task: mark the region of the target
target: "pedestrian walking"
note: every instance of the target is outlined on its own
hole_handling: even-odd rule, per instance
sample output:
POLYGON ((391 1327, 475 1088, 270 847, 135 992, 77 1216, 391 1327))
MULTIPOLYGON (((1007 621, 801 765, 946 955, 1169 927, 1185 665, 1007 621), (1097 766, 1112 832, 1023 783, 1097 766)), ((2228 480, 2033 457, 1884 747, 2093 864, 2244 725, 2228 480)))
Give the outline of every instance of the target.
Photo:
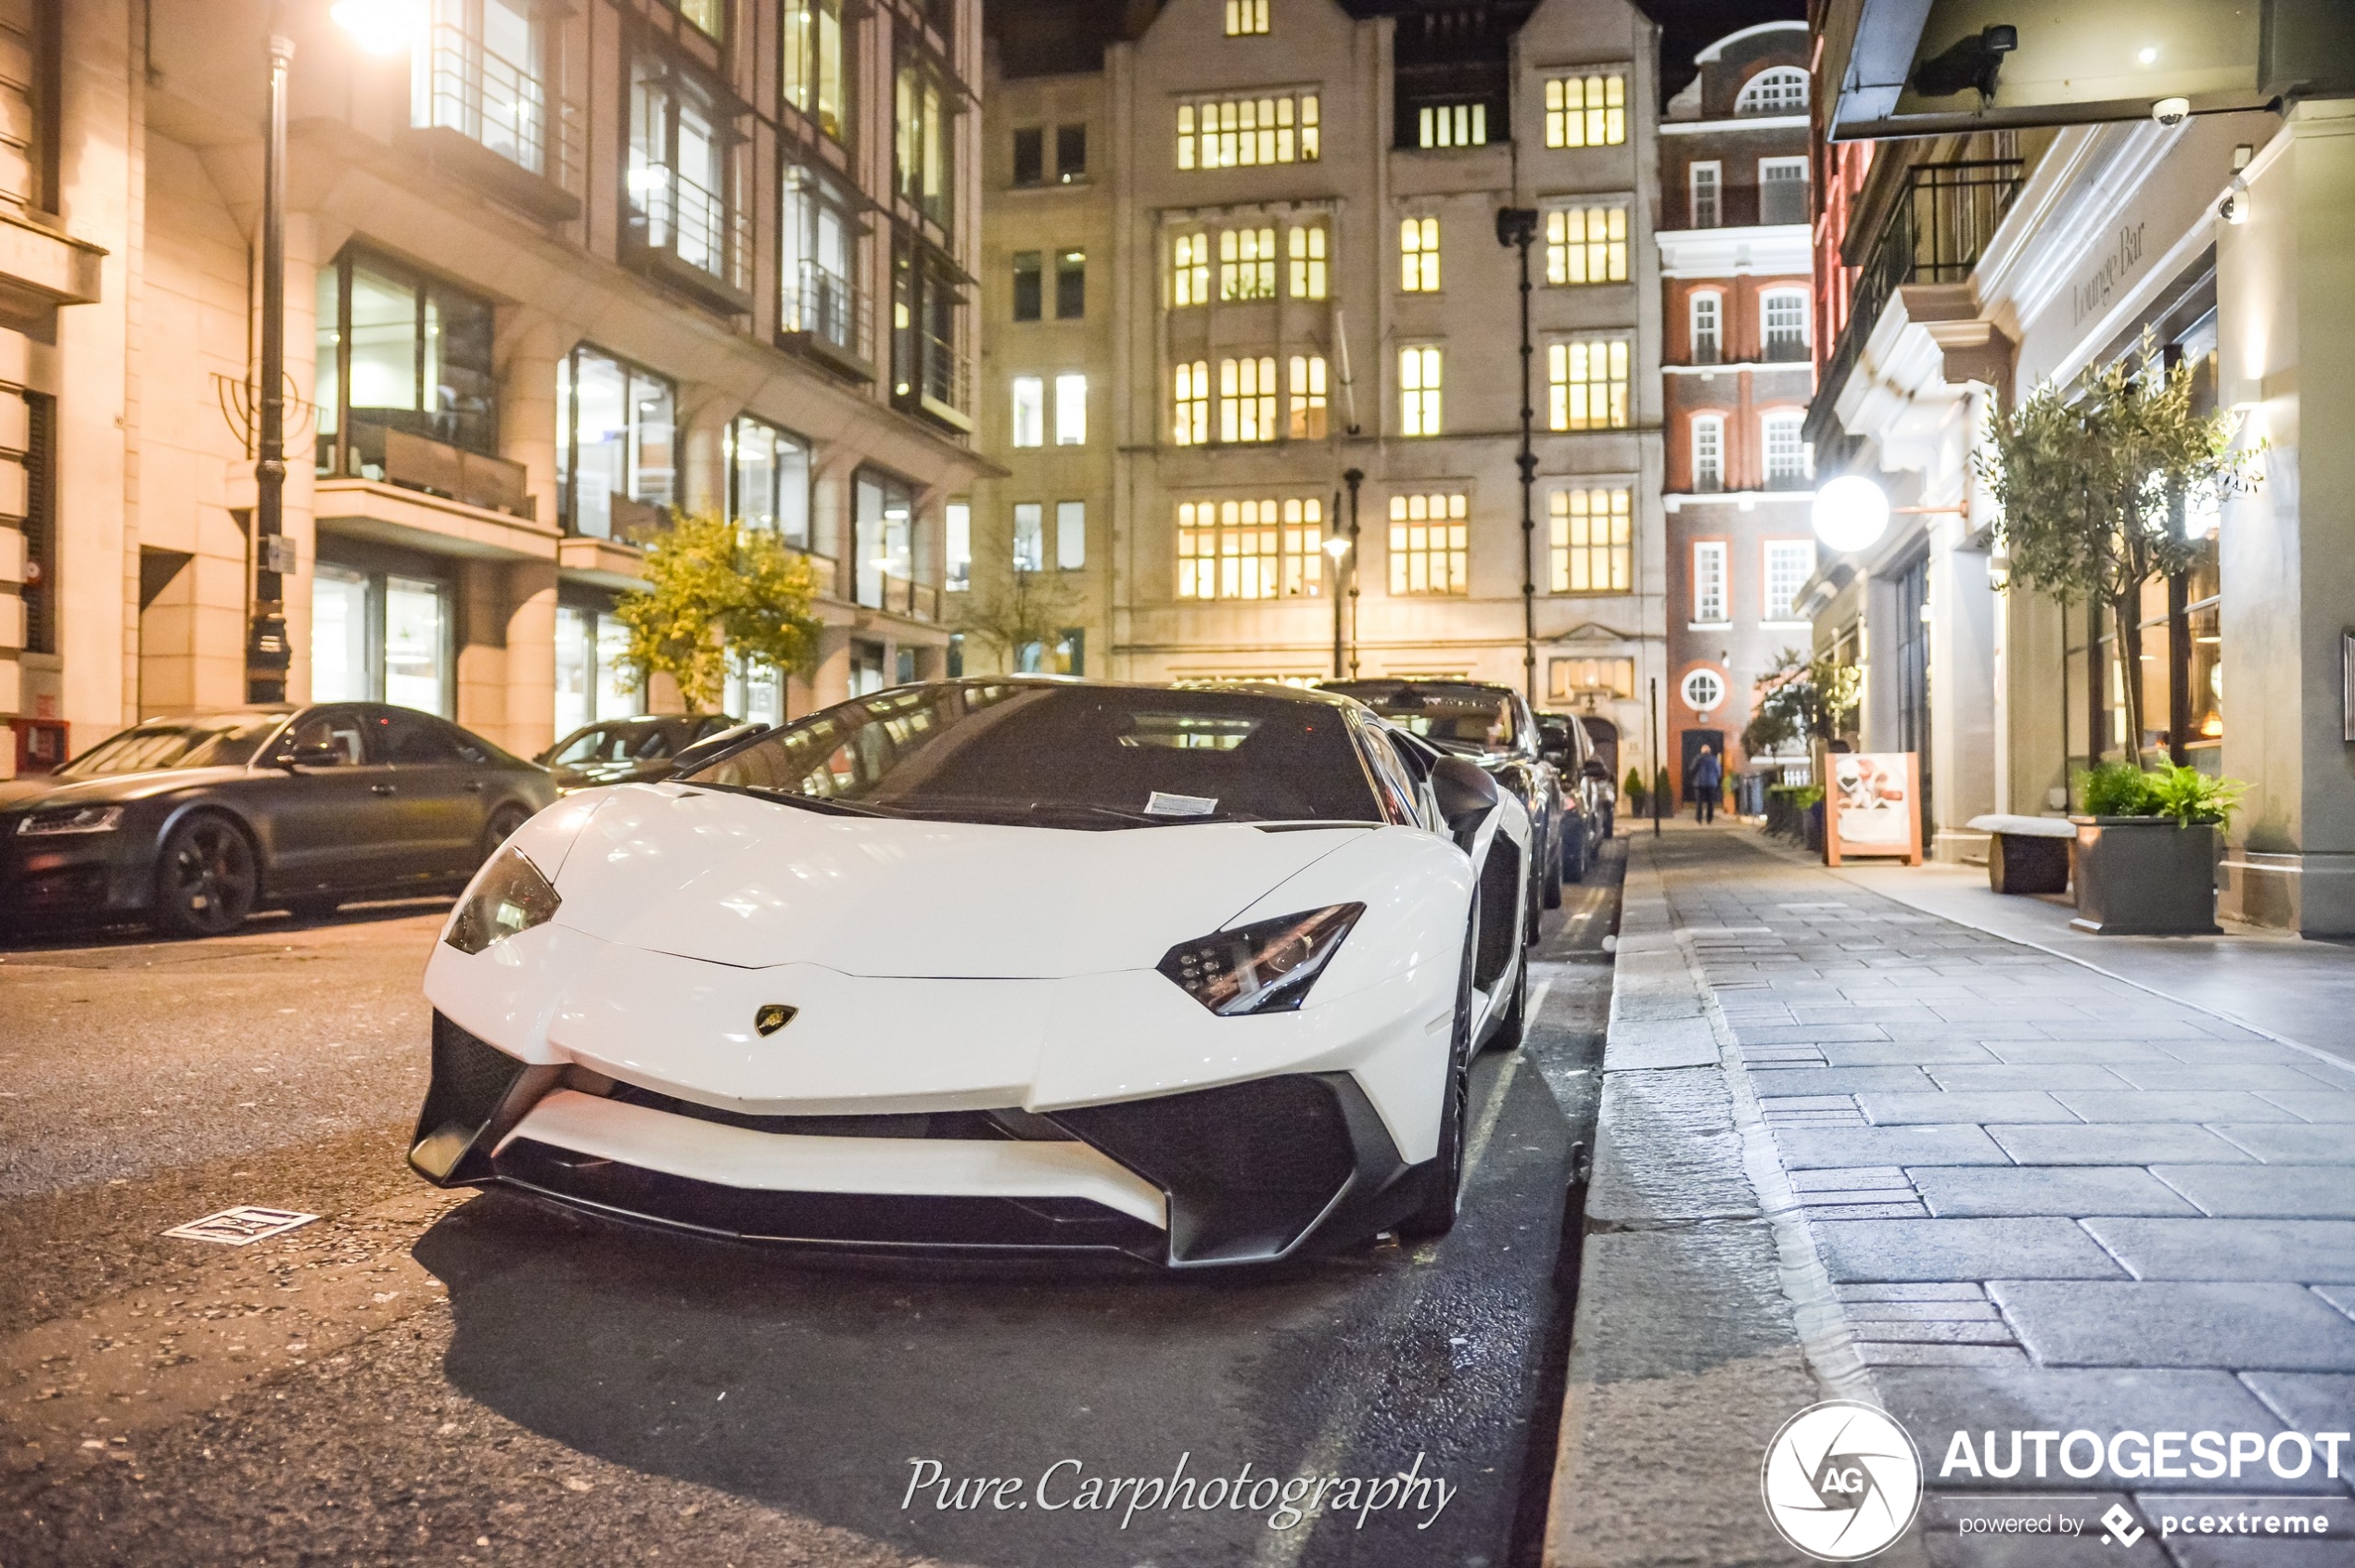
POLYGON ((1723 787, 1722 766, 1711 747, 1703 746, 1691 764, 1686 791, 1696 806, 1697 821, 1702 824, 1712 824, 1723 787))

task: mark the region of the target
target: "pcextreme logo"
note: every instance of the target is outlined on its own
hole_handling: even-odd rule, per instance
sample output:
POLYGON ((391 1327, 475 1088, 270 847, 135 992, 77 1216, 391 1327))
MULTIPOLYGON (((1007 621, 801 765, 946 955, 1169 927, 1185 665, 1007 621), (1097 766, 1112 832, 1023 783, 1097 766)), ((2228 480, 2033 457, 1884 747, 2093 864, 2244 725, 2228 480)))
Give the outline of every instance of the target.
POLYGON ((1816 1404, 1787 1421, 1768 1446, 1762 1467, 1762 1493, 1768 1514, 1781 1535, 1797 1549, 1821 1562, 1846 1562, 1870 1557, 1892 1544, 1911 1524, 1922 1497, 1923 1469, 1917 1449, 1904 1429, 1879 1409, 1853 1401, 1836 1400, 1816 1404))

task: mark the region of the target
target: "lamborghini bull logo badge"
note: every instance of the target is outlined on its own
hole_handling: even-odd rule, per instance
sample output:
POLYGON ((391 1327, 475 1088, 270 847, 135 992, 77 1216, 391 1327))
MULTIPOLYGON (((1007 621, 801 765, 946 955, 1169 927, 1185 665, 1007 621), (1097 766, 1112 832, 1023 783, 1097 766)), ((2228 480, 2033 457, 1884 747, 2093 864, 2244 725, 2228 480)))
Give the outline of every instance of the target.
POLYGON ((778 1032, 796 1016, 797 1009, 789 1005, 770 1003, 762 1005, 756 1011, 755 1026, 759 1036, 768 1037, 778 1032))

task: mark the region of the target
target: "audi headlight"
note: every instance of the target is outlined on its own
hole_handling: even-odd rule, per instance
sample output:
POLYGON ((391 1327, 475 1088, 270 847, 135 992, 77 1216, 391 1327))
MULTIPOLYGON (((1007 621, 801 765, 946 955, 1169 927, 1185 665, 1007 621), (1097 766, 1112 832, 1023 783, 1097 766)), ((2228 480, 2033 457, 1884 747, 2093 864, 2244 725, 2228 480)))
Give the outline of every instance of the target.
POLYGON ((1214 934, 1171 949, 1156 968, 1216 1014, 1228 1016, 1296 1010, 1366 907, 1361 903, 1347 903, 1309 911, 1214 934))
POLYGON ((499 941, 551 920, 561 903, 552 884, 519 848, 509 847, 499 852, 477 878, 452 917, 445 941, 466 954, 479 953, 499 941))
POLYGON ((66 835, 114 831, 120 828, 125 811, 121 806, 81 806, 34 811, 19 819, 16 831, 20 835, 66 835))

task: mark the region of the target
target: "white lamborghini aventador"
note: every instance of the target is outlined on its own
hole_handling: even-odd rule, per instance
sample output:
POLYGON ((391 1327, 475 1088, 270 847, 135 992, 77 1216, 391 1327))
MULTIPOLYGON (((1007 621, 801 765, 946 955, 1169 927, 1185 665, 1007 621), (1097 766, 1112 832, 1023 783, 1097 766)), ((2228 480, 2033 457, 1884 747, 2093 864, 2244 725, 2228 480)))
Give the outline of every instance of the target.
POLYGON ((484 867, 454 911, 425 978, 434 1013, 431 1080, 410 1162, 438 1185, 499 1184, 608 1215, 732 1237, 863 1248, 1108 1249, 1178 1267, 1248 1263, 1363 1241, 1380 1230, 1444 1231, 1459 1201, 1470 1061, 1481 1045, 1518 1041, 1525 1006, 1526 813, 1473 764, 1433 753, 1349 698, 1267 685, 1185 690, 1007 677, 910 686, 865 696, 718 748, 671 780, 579 792, 531 821, 484 867))

